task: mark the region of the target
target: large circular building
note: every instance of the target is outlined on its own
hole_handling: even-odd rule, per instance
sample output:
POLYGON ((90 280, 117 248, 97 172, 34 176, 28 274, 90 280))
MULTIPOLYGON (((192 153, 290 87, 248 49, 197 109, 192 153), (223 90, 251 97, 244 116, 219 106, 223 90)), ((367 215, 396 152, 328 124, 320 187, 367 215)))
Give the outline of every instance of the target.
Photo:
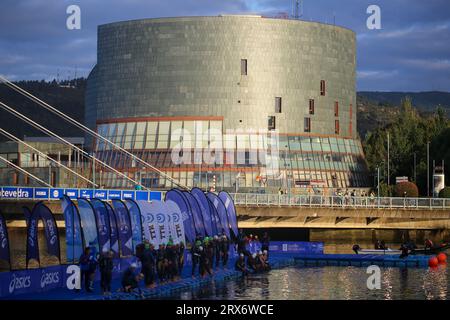
MULTIPOLYGON (((89 76, 86 100, 86 121, 89 126, 188 186, 215 187, 221 189, 298 188, 309 186, 343 188, 368 186, 367 173, 362 149, 356 131, 355 56, 355 34, 350 30, 331 25, 297 20, 264 18, 259 16, 218 16, 203 17, 160 18, 120 22, 103 25, 98 27, 98 62, 89 76), (215 147, 213 162, 205 151, 215 147)), ((166 188, 172 185, 156 174, 138 167, 132 162, 124 160, 102 144, 95 144, 96 155, 152 188, 166 188)), ((122 187, 121 182, 106 174, 102 182, 109 187, 122 187)))

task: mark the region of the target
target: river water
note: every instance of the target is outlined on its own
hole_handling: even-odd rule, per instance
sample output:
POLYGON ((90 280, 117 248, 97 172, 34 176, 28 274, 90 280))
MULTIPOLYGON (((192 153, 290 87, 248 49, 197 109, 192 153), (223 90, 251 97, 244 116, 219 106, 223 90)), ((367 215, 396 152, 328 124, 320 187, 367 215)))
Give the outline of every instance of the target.
MULTIPOLYGON (((381 268, 381 288, 373 290, 367 288, 368 275, 365 268, 359 267, 341 267, 333 266, 315 267, 293 266, 283 268, 264 273, 222 283, 211 281, 208 286, 185 290, 164 298, 171 299, 216 299, 231 300, 254 299, 297 300, 318 299, 322 300, 331 299, 345 300, 350 299, 381 299, 385 300, 398 299, 450 299, 449 267, 445 265, 435 269, 423 268, 381 268)), ((11 245, 13 269, 20 269, 25 267, 25 229, 21 228, 9 233, 11 245)), ((344 241, 339 243, 325 243, 325 253, 351 253, 352 244, 344 241)), ((41 267, 59 263, 56 259, 46 256, 41 249, 41 267)), ((65 263, 65 242, 64 233, 60 232, 62 262, 65 263)), ((372 248, 371 242, 359 242, 362 248, 372 248)), ((42 234, 39 238, 40 248, 44 249, 46 245, 42 234)), ((400 244, 390 243, 390 247, 397 248, 400 244)))

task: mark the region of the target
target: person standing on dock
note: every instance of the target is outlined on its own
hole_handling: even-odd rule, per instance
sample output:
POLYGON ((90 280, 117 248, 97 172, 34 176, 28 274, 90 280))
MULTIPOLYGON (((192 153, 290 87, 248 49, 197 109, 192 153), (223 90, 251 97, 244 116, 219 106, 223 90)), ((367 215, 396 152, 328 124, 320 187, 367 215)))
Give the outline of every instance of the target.
POLYGON ((81 283, 84 283, 84 288, 86 292, 92 292, 90 288, 89 267, 90 247, 86 247, 82 255, 80 256, 79 261, 80 268, 81 272, 81 283))
POLYGON ((114 267, 112 256, 112 251, 105 249, 104 248, 101 257, 100 255, 99 264, 99 268, 101 276, 101 286, 102 294, 105 295, 111 294, 111 284, 113 267, 114 267))
POLYGON ((229 241, 227 236, 224 231, 223 233, 220 240, 220 253, 222 260, 222 266, 226 269, 227 267, 229 255, 229 241))
POLYGON ((88 263, 89 267, 88 269, 89 287, 89 291, 87 292, 91 292, 93 291, 93 287, 95 276, 96 271, 98 264, 98 255, 96 247, 93 243, 91 243, 90 248, 89 259, 88 263))
POLYGON ((243 253, 241 253, 235 263, 235 270, 238 271, 242 272, 243 275, 246 276, 249 274, 248 270, 246 266, 245 259, 245 257, 243 253))
POLYGON ((179 245, 178 260, 178 265, 179 277, 181 277, 184 265, 185 246, 185 245, 183 241, 181 241, 179 245))
POLYGON ((153 251, 153 247, 149 242, 145 242, 145 247, 140 257, 141 262, 142 266, 142 273, 144 276, 144 281, 146 288, 150 288, 154 287, 154 282, 155 276, 154 272, 155 266, 155 259, 153 251))
POLYGON ((221 252, 221 250, 220 239, 218 235, 215 235, 212 241, 213 250, 214 262, 215 262, 214 269, 217 270, 220 268, 221 252))
POLYGON ((265 231, 261 240, 261 249, 264 253, 266 250, 267 254, 267 257, 268 259, 268 255, 270 243, 270 238, 267 231, 265 231))
POLYGON ((192 278, 195 278, 195 273, 200 261, 200 253, 201 255, 199 248, 201 245, 201 240, 196 240, 196 241, 191 248, 192 267, 192 272, 191 274, 192 278))

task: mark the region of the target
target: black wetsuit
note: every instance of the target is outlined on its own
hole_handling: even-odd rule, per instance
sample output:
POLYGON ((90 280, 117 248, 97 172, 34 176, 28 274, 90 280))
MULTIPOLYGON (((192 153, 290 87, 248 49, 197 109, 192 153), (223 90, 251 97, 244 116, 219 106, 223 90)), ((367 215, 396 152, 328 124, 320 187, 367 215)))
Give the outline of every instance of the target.
POLYGON ((199 266, 200 258, 200 252, 198 246, 194 244, 191 249, 192 265, 192 277, 193 275, 194 277, 197 266, 198 264, 199 266))
POLYGON ((101 276, 101 287, 103 292, 111 292, 111 284, 113 267, 114 267, 112 258, 108 256, 102 255, 99 260, 99 268, 101 276))
POLYGON ((245 275, 249 274, 248 273, 247 268, 246 270, 245 260, 237 259, 235 265, 235 269, 236 271, 240 271, 245 275))
POLYGON ((200 252, 199 267, 200 271, 200 275, 203 276, 207 273, 210 275, 211 275, 210 264, 210 255, 207 251, 207 249, 204 249, 204 250, 200 252))
POLYGON ((220 242, 220 249, 222 257, 222 263, 223 267, 226 267, 228 262, 229 254, 229 242, 228 238, 222 237, 221 241, 220 242))
POLYGON ((125 288, 127 287, 131 287, 131 290, 136 288, 138 287, 138 283, 136 277, 136 272, 130 266, 124 273, 122 279, 122 286, 125 291, 129 291, 125 288))
POLYGON ((144 276, 144 282, 146 286, 152 285, 154 283, 155 275, 154 268, 155 270, 155 259, 154 254, 151 249, 145 249, 141 256, 142 270, 142 272, 144 276))

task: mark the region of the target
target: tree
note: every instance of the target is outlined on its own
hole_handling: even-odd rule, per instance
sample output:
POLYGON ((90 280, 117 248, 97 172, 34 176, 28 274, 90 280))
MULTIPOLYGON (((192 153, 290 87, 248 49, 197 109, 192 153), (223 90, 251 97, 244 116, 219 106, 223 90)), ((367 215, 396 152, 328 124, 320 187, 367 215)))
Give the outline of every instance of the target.
POLYGON ((401 182, 396 184, 395 187, 395 196, 398 197, 418 197, 419 194, 417 186, 413 183, 408 181, 406 182, 401 182))

